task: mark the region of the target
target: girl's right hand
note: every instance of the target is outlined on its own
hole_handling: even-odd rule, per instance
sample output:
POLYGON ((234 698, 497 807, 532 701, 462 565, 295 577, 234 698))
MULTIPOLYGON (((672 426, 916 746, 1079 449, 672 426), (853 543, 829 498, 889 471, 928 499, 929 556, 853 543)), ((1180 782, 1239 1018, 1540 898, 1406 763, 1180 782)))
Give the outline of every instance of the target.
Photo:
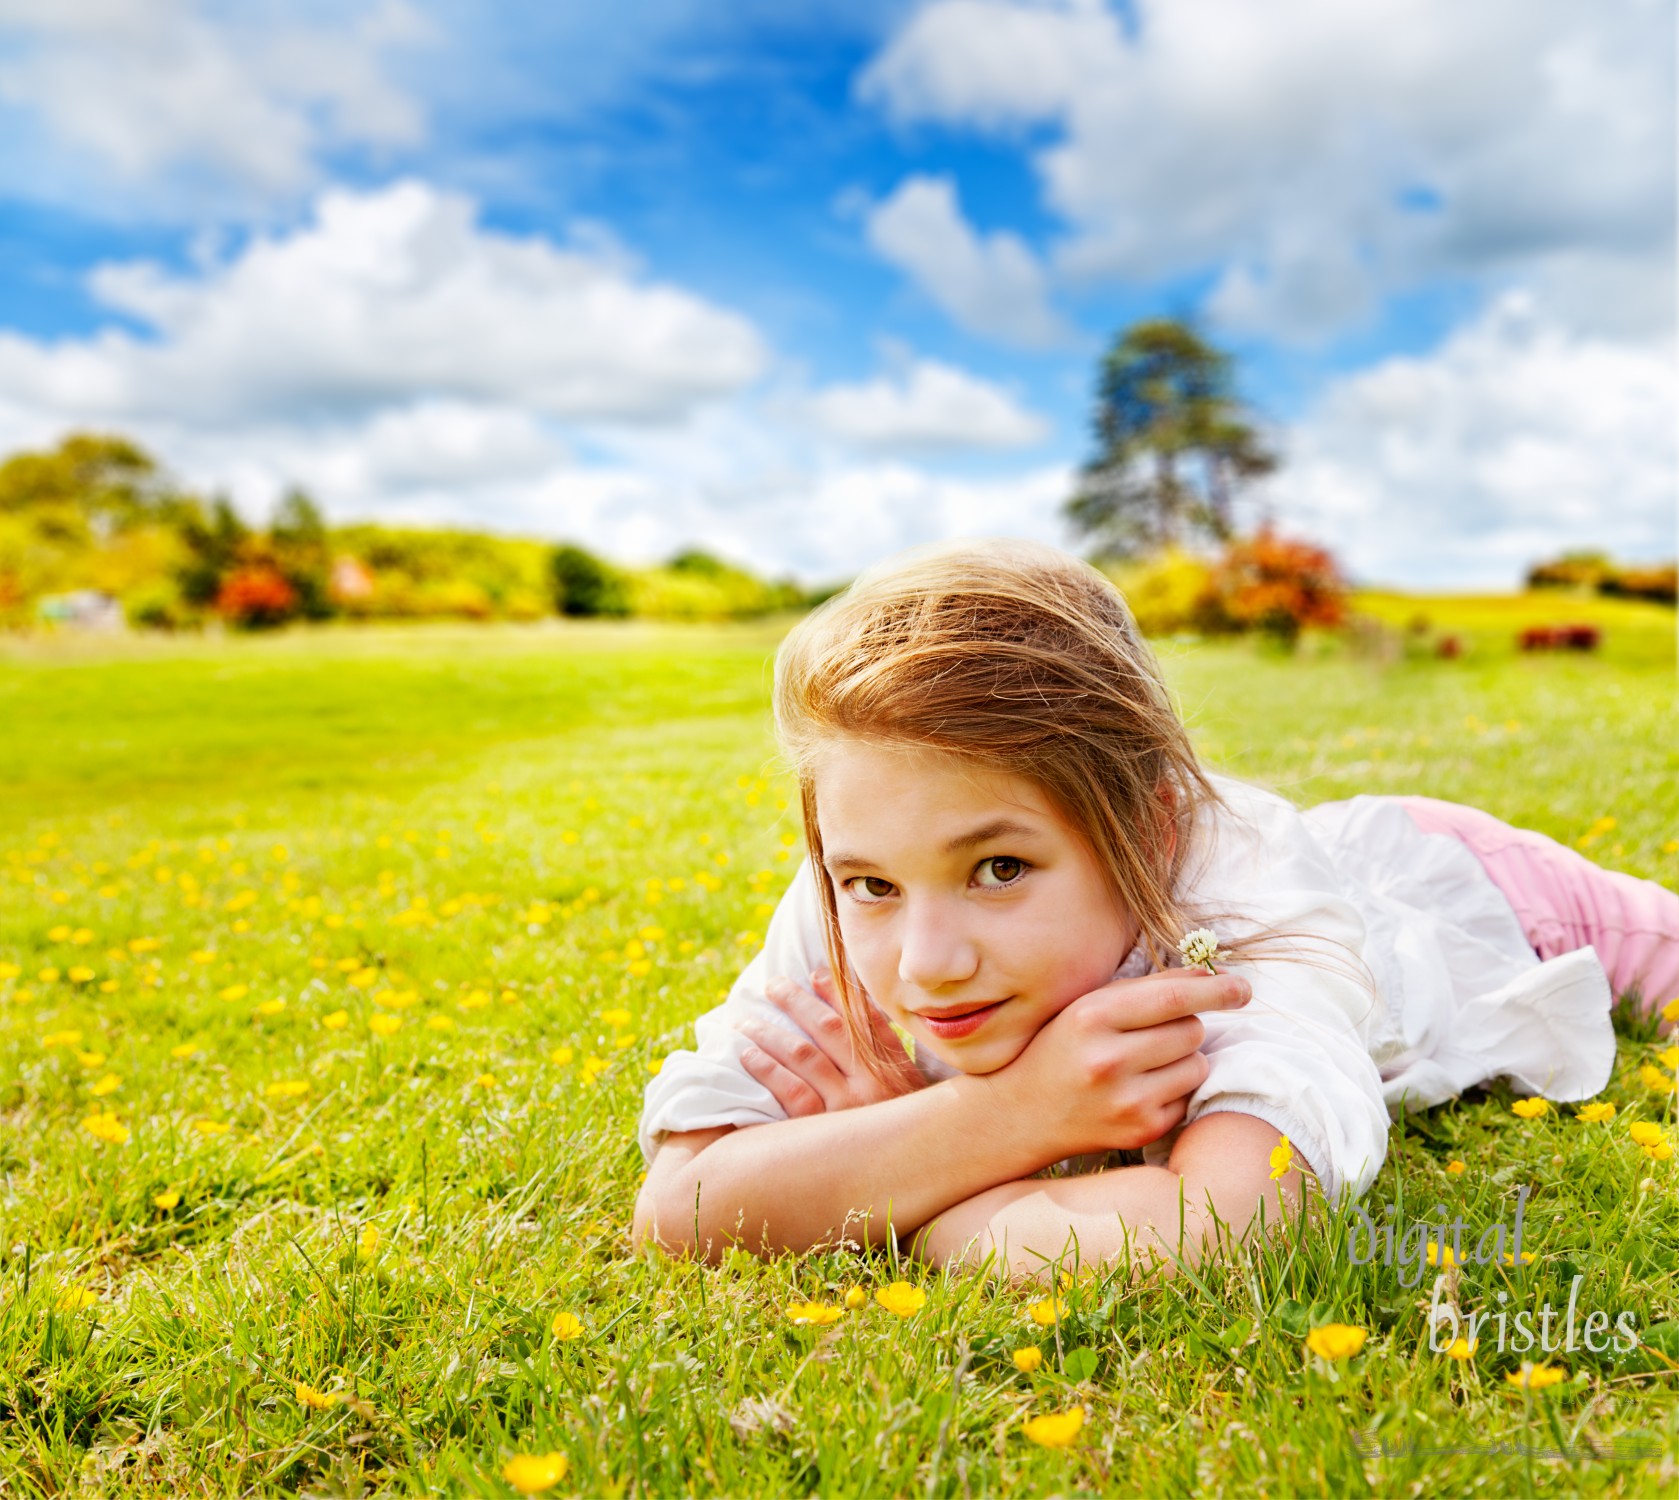
POLYGON ((1199 1050, 1206 1033, 1198 1012, 1238 1009, 1251 999, 1251 985, 1239 975, 1175 969, 1138 978, 1116 979, 1078 998, 1046 1024, 1016 1059, 989 1077, 1006 1096, 1007 1117, 1044 1136, 1041 1153, 1047 1162, 1089 1153, 1138 1148, 1161 1138, 1185 1120, 1189 1096, 1207 1079, 1211 1064, 1199 1050))

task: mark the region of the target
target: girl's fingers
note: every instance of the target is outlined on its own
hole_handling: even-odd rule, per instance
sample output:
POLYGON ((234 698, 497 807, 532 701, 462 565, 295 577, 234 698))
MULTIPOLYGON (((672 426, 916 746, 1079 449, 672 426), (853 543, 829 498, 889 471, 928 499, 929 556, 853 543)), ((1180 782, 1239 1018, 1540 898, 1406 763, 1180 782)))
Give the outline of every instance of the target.
POLYGON ((1194 1092, 1206 1079, 1210 1072, 1210 1062, 1203 1053, 1196 1051, 1164 1066, 1152 1069, 1140 1076, 1152 1096, 1164 1104, 1183 1103, 1187 1109, 1186 1097, 1194 1092))
MULTIPOLYGON (((820 997, 784 979, 768 987, 767 997, 808 1036, 841 1073, 850 1073, 853 1061, 851 1046, 844 1022, 832 999, 820 997)), ((812 982, 830 996, 834 993, 830 979, 823 970, 812 982)))
POLYGON ((1197 1015, 1163 1022, 1144 1031, 1129 1033, 1127 1037, 1128 1056, 1135 1071, 1158 1070, 1196 1052, 1205 1040, 1206 1028, 1197 1015))
POLYGON ((767 1088, 790 1119, 818 1114, 825 1112, 824 1101, 815 1089, 792 1073, 759 1047, 750 1044, 742 1053, 742 1064, 748 1073, 767 1088))
POLYGON ((1207 975, 1204 971, 1176 970, 1137 979, 1112 981, 1074 1003, 1099 1005, 1108 1024, 1121 1031, 1137 1031, 1200 1012, 1238 1009, 1247 1004, 1252 994, 1251 984, 1242 976, 1226 973, 1207 975))
POLYGON ((750 1020, 742 1023, 741 1028, 756 1046, 781 1068, 815 1092, 823 1108, 835 1106, 842 1096, 846 1078, 826 1052, 807 1037, 792 1035, 773 1023, 750 1020))

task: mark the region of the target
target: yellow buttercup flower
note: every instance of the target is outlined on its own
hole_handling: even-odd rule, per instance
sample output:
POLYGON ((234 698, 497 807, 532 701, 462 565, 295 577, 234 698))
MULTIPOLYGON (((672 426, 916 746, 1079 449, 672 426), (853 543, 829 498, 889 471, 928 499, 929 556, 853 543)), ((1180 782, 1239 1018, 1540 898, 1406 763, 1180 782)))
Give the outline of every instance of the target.
POLYGON ((540 1493, 560 1483, 569 1469, 569 1459, 558 1451, 543 1455, 519 1454, 503 1465, 502 1476, 513 1488, 526 1495, 540 1493))
POLYGON ((1426 1253, 1427 1263, 1432 1266, 1450 1267, 1456 1263, 1456 1257, 1451 1246, 1430 1241, 1427 1246, 1426 1253))
POLYGON ((823 1326, 839 1321, 844 1315, 842 1309, 831 1305, 813 1301, 791 1303, 786 1309, 786 1317, 796 1325, 823 1326))
POLYGON ((631 1012, 623 1008, 612 1008, 600 1012, 600 1018, 602 1022, 615 1029, 628 1025, 632 1018, 631 1012))
POLYGON ((1033 1373, 1041 1367, 1043 1360, 1042 1350, 1035 1346, 1025 1346, 1013 1351, 1012 1358, 1015 1367, 1023 1373, 1033 1373))
POLYGON ((111 1144, 125 1144, 129 1138, 129 1132, 120 1122, 115 1114, 109 1111, 102 1111, 89 1116, 82 1123, 84 1129, 98 1139, 111 1144))
POLYGON ((1478 1345, 1478 1340, 1469 1340, 1459 1336, 1447 1348, 1445 1352, 1448 1356, 1461 1362, 1465 1362, 1472 1359, 1478 1345))
POLYGON ((1670 1160, 1673 1155, 1673 1148, 1669 1142, 1662 1140, 1655 1144, 1642 1148, 1649 1159, 1656 1162, 1670 1160))
POLYGON ((557 1065, 564 1066, 570 1064, 574 1058, 574 1049, 569 1046, 560 1046, 553 1049, 550 1053, 550 1060, 557 1065))
POLYGON ((452 1018, 444 1015, 432 1015, 427 1018, 424 1024, 426 1029, 437 1031, 451 1031, 455 1029, 455 1023, 452 1018))
POLYGON ((1279 1180, 1293 1168, 1293 1152, 1288 1136, 1282 1135, 1277 1146, 1270 1151, 1270 1180, 1279 1180))
POLYGON ((343 1029, 348 1025, 349 1017, 347 1011, 340 1009, 322 1017, 321 1024, 328 1029, 335 1030, 343 1029))
POLYGON ((85 1068, 96 1068, 106 1061, 106 1054, 95 1051, 80 1051, 76 1054, 78 1063, 85 1068))
POLYGON ((121 1085, 122 1079, 113 1073, 107 1073, 89 1086, 89 1092, 96 1097, 104 1097, 116 1091, 121 1085))
POLYGON ((264 1091, 268 1098, 296 1098, 308 1093, 311 1087, 309 1081, 299 1080, 281 1080, 269 1084, 264 1091))
POLYGON ((1644 1064, 1639 1067, 1639 1077, 1648 1088, 1660 1092, 1667 1092, 1679 1086, 1679 1081, 1652 1064, 1644 1064))
POLYGON ((853 1286, 845 1292, 844 1303, 845 1307, 849 1310, 855 1311, 865 1306, 867 1301, 867 1294, 862 1288, 853 1286))
POLYGON ((1670 1046, 1657 1053, 1657 1060, 1665 1067, 1671 1070, 1679 1070, 1679 1046, 1670 1046))
POLYGON ((1082 1406, 1057 1414, 1048 1414, 1028 1419, 1022 1429, 1029 1440, 1041 1446, 1059 1448, 1071 1446, 1085 1422, 1085 1412, 1082 1406))
POLYGON ((62 1046, 74 1048, 81 1044, 83 1034, 80 1030, 71 1029, 53 1032, 42 1036, 41 1043, 42 1047, 51 1048, 62 1046))
POLYGON ((190 1059, 199 1049, 195 1043, 183 1043, 170 1048, 171 1057, 180 1060, 190 1059))
POLYGON ((1307 1334, 1306 1345, 1313 1354, 1327 1361, 1339 1361, 1356 1355, 1362 1348, 1367 1338, 1367 1331, 1357 1326, 1335 1323, 1331 1323, 1313 1329, 1307 1334))
POLYGON ((234 984, 225 987, 218 992, 218 998, 226 1002, 234 1002, 243 998, 250 992, 248 986, 243 984, 234 984))
POLYGON ((1679 996, 1666 1002, 1662 1008, 1661 1013, 1663 1019, 1672 1022, 1679 1021, 1679 996))
POLYGON ((1521 1118, 1531 1120, 1543 1116, 1549 1109, 1548 1101, 1538 1097, 1531 1097, 1515 1101, 1511 1107, 1513 1112, 1521 1118))
POLYGON ((474 1081, 475 1085, 486 1090, 492 1090, 498 1087, 498 1081, 493 1074, 486 1072, 477 1076, 474 1081))
POLYGON ((294 1382, 295 1399, 308 1410, 323 1410, 329 1408, 339 1400, 339 1393, 328 1393, 320 1391, 301 1382, 294 1382))
POLYGON ((57 1299, 57 1306, 63 1311, 79 1311, 95 1305, 100 1299, 98 1294, 87 1288, 66 1288, 57 1299))
POLYGON ((233 1127, 229 1124, 207 1119, 200 1119, 193 1122, 193 1129, 198 1133, 205 1136, 218 1136, 230 1133, 233 1127))
POLYGON ((1577 1118, 1586 1123, 1602 1123, 1612 1120, 1616 1113, 1616 1104, 1606 1101, 1585 1104, 1577 1113, 1577 1118))
POLYGON ((380 1229, 373 1225, 367 1225, 362 1230, 358 1238, 356 1254, 361 1259, 370 1259, 376 1256, 382 1237, 380 1229))
POLYGON ((550 1326, 553 1337, 558 1341, 567 1342, 581 1337, 585 1331, 582 1321, 572 1312, 563 1310, 555 1313, 550 1326))
POLYGON ((1649 1121, 1635 1121, 1629 1123, 1628 1129, 1633 1141, 1642 1146, 1654 1146, 1662 1141, 1663 1133, 1660 1125, 1649 1121))
POLYGON ((926 1294, 922 1289, 904 1281, 897 1281, 875 1292, 876 1302, 888 1311, 900 1317, 912 1316, 926 1304, 926 1294))
POLYGON ((1461 1175, 1468 1169, 1463 1161, 1454 1159, 1447 1164, 1445 1169, 1448 1174, 1456 1176, 1461 1175))
POLYGON ((286 1001, 282 998, 275 998, 259 1003, 254 1009, 254 1014, 264 1017, 269 1017, 282 1013, 286 1008, 286 1001))
POLYGON ((153 1204, 159 1209, 167 1212, 177 1207, 181 1200, 181 1192, 177 1189, 171 1188, 153 1196, 153 1204))
POLYGON ((1542 1389, 1561 1382, 1566 1378, 1566 1371, 1543 1363, 1536 1365, 1531 1362, 1524 1362, 1518 1372, 1507 1372, 1505 1379, 1511 1384, 1533 1390, 1542 1389))
POLYGON ((403 1027, 403 1021, 400 1016, 381 1013, 376 1013, 369 1017, 368 1022, 369 1029, 376 1035, 386 1037, 393 1035, 403 1027))
POLYGON ((1068 1310, 1066 1302, 1058 1296, 1053 1296, 1031 1304, 1029 1314, 1032 1320, 1041 1326, 1049 1327, 1066 1316, 1068 1310))

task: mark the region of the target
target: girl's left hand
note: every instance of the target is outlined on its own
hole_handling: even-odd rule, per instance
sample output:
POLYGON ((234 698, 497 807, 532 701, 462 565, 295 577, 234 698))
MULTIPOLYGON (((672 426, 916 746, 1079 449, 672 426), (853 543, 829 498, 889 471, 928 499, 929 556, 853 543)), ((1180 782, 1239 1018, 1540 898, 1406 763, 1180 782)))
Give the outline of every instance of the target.
POLYGON ((770 985, 767 997, 806 1034, 800 1038, 778 1026, 749 1018, 738 1027, 751 1040, 741 1059, 747 1072, 769 1090, 790 1118, 846 1109, 897 1097, 925 1087, 925 1081, 903 1051, 902 1044, 882 1014, 871 1004, 867 1009, 882 1051, 895 1059, 889 1078, 879 1081, 856 1058, 845 1023, 837 1008, 837 995, 830 971, 824 967, 812 979, 815 994, 786 981, 770 985))

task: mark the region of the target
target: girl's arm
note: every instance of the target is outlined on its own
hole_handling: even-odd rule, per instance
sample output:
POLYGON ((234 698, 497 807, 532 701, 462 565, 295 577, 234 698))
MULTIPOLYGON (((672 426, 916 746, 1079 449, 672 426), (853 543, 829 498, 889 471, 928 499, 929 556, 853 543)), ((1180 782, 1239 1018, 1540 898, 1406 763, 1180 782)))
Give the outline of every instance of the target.
POLYGON ((1292 1168, 1273 1183, 1270 1154, 1280 1141, 1276 1127, 1251 1115, 1221 1111, 1202 1116, 1183 1130, 1165 1167, 1133 1166, 1063 1179, 1009 1182, 982 1193, 942 1213, 917 1239, 916 1250, 930 1261, 978 1265, 993 1256, 997 1268, 1021 1274, 1041 1274, 1051 1264, 1097 1264, 1119 1258, 1128 1246, 1137 1263, 1147 1265, 1152 1254, 1169 1265, 1180 1255, 1191 1266, 1199 1262, 1213 1236, 1225 1230, 1239 1239, 1265 1203, 1268 1223, 1280 1221, 1284 1205, 1299 1200, 1300 1172, 1292 1168))
POLYGON ((1250 988, 1240 977, 1174 971, 1141 979, 1117 980, 1077 999, 1044 1027, 1014 1062, 992 1074, 958 1076, 897 1098, 739 1129, 723 1128, 669 1135, 655 1155, 636 1206, 635 1240, 714 1259, 735 1243, 757 1254, 806 1249, 846 1237, 870 1243, 910 1230, 1000 1184, 1011 1183, 1067 1156, 1134 1146, 1159 1138, 1183 1119, 1186 1099, 1207 1075, 1198 1012, 1244 1005, 1250 988))

